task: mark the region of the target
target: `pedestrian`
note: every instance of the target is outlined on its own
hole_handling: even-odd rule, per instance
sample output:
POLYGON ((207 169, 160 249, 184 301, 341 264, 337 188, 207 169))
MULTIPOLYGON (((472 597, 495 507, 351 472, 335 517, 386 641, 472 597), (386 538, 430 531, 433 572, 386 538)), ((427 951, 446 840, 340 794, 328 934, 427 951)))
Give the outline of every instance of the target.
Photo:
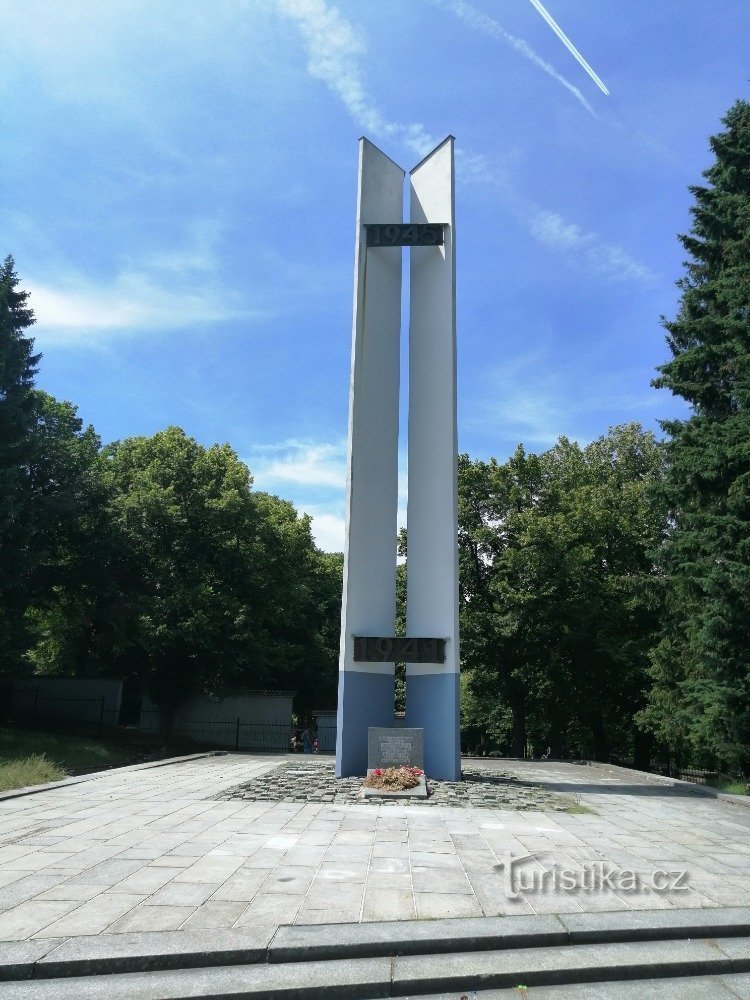
POLYGON ((302 730, 301 736, 301 740, 304 754, 310 754, 312 751, 312 747, 310 733, 307 727, 302 730))

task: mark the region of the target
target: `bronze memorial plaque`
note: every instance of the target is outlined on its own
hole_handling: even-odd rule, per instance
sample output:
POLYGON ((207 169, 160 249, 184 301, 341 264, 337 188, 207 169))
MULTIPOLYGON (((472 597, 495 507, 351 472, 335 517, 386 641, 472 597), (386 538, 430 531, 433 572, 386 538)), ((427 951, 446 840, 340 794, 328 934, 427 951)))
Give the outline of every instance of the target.
POLYGON ((372 637, 354 636, 354 662, 398 662, 421 663, 445 663, 445 638, 372 637))
POLYGON ((401 223, 397 224, 369 224, 365 225, 367 236, 366 247, 421 246, 442 246, 444 242, 444 230, 445 224, 435 223, 401 223))

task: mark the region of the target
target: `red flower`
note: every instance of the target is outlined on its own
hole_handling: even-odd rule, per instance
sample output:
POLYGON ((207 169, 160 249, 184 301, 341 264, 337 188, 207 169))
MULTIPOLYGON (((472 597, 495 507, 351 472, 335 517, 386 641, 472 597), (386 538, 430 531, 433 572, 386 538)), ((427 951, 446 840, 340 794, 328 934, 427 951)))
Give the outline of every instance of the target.
POLYGON ((373 773, 378 776, 382 775, 382 769, 378 768, 376 768, 373 773))

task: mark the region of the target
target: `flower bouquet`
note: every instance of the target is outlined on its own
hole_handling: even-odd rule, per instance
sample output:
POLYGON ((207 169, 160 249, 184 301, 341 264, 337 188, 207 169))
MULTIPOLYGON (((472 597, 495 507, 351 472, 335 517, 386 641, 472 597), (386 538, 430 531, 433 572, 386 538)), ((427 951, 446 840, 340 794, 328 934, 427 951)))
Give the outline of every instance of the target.
POLYGON ((419 784, 423 774, 422 769, 402 765, 394 767, 373 769, 364 780, 364 787, 386 791, 404 791, 415 787, 419 784))

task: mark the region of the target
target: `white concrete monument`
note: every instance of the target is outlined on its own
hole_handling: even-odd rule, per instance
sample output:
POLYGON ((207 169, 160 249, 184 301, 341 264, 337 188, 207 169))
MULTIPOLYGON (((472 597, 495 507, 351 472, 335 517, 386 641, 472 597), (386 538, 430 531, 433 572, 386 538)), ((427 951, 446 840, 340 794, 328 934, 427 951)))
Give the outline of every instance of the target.
POLYGON ((458 586, 456 463, 457 459, 454 216, 454 140, 450 136, 410 172, 410 219, 403 222, 404 171, 367 140, 360 140, 349 424, 349 459, 337 725, 336 772, 338 777, 366 774, 368 728, 393 726, 395 661, 407 662, 406 726, 424 729, 425 771, 429 777, 457 780, 460 776, 458 586), (407 638, 395 638, 395 587, 398 486, 398 431, 402 248, 410 247, 410 326, 409 345, 407 638))

